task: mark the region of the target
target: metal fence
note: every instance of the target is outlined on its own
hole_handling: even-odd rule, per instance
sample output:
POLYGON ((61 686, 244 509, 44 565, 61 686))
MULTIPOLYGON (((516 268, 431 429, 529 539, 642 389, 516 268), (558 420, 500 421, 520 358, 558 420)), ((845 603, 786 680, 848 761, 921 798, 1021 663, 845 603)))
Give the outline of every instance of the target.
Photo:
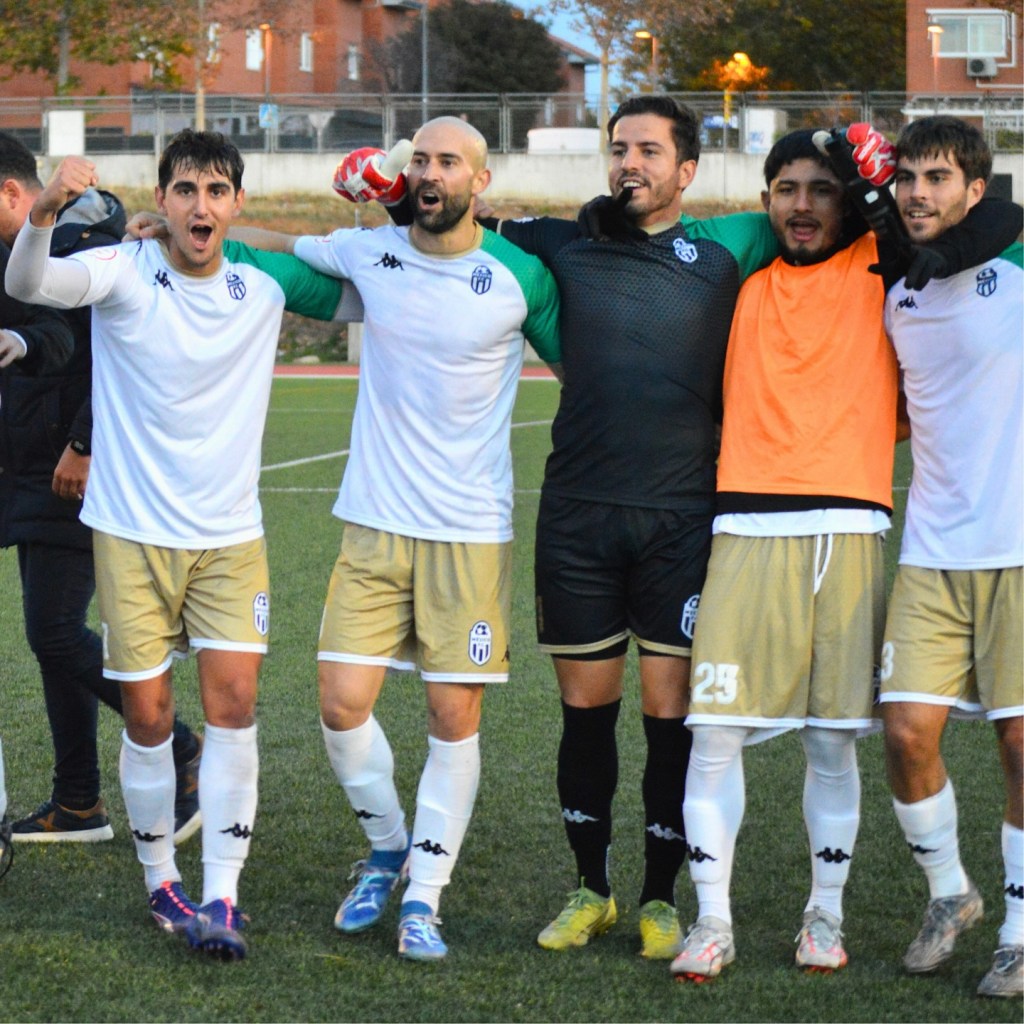
MULTIPOLYGON (((228 133, 244 152, 338 152, 365 145, 389 147, 396 138, 407 137, 428 118, 444 115, 462 116, 480 129, 494 152, 526 152, 530 129, 597 127, 599 114, 595 100, 582 94, 469 94, 383 95, 376 94, 208 95, 205 99, 206 127, 228 133)), ((865 120, 893 135, 910 119, 938 111, 978 120, 994 151, 1020 152, 1024 147, 1024 93, 984 93, 922 95, 888 92, 801 93, 797 92, 735 93, 701 92, 671 94, 701 115, 705 148, 729 151, 749 150, 756 136, 759 152, 784 132, 803 127, 823 127, 865 120)), ((195 124, 195 95, 139 92, 130 96, 60 97, 40 99, 0 98, 0 129, 16 133, 34 151, 45 156, 53 146, 47 127, 49 112, 75 110, 84 112, 86 153, 159 152, 172 133, 195 124)))

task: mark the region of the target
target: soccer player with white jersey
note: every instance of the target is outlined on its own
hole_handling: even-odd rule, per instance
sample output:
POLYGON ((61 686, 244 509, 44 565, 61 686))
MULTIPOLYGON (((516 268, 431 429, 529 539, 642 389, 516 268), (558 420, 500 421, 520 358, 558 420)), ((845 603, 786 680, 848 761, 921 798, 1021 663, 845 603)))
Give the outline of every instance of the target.
POLYGON ((160 159, 156 203, 167 219, 170 237, 96 249, 51 260, 48 243, 58 209, 97 181, 94 164, 80 157, 66 158, 36 201, 11 255, 6 281, 10 294, 61 308, 93 306, 93 461, 81 519, 93 528, 105 675, 122 683, 125 726, 120 764, 124 798, 155 921, 168 932, 184 932, 191 946, 220 959, 239 959, 247 952, 236 892, 253 830, 257 799, 256 693, 258 672, 267 643, 269 611, 267 562, 257 487, 261 444, 282 313, 285 308, 327 320, 347 315, 340 282, 314 272, 293 257, 257 252, 223 238, 244 203, 241 155, 222 135, 184 131, 173 139, 160 159), (202 904, 193 904, 182 887, 173 847, 175 772, 171 749, 173 707, 171 661, 191 648, 198 651, 199 680, 207 722, 199 782, 204 872, 202 904))
MULTIPOLYGON (((325 238, 279 236, 257 231, 243 236, 258 244, 285 246, 316 268, 354 281, 365 306, 362 360, 349 463, 333 513, 347 523, 329 589, 319 643, 319 676, 323 733, 329 759, 371 845, 369 860, 358 865, 359 880, 338 910, 334 925, 346 934, 376 925, 406 868, 411 879, 400 910, 398 954, 408 960, 437 961, 448 953, 436 918, 443 887, 449 882, 472 812, 480 774, 479 725, 484 686, 508 680, 512 513, 511 415, 527 337, 547 363, 559 363, 558 295, 553 278, 539 261, 474 222, 471 201, 489 184, 486 141, 477 130, 457 117, 431 120, 416 133, 406 179, 415 214, 412 226, 337 231, 325 238), (395 788, 392 750, 373 712, 387 670, 417 667, 426 685, 429 750, 420 780, 411 835, 395 788)), ((351 199, 400 199, 404 182, 380 179, 375 167, 353 154, 341 166, 339 191, 351 199)))
MULTIPOLYGON (((962 866, 958 847, 956 802, 939 747, 950 712, 986 717, 995 727, 1007 794, 1002 837, 1006 914, 992 966, 977 990, 982 996, 1015 997, 1024 993, 1024 744, 1024 607, 1021 600, 1024 557, 1024 381, 1022 248, 1018 241, 996 258, 914 292, 898 285, 886 296, 885 319, 903 372, 914 464, 898 571, 887 619, 881 681, 888 770, 897 818, 915 858, 927 877, 930 895, 921 930, 904 954, 904 965, 910 973, 930 973, 952 956, 957 936, 982 918, 983 900, 962 866)), ((993 164, 981 132, 956 118, 936 115, 912 123, 899 135, 895 194, 905 226, 914 242, 937 240, 982 199, 993 164)))

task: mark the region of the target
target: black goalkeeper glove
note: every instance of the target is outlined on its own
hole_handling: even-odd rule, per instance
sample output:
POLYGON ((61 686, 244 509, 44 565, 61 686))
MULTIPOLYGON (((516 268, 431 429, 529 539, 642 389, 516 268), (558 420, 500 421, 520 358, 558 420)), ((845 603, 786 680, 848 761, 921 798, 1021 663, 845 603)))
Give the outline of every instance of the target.
POLYGON ((616 198, 602 194, 582 206, 577 217, 577 223, 583 237, 594 240, 629 241, 639 241, 647 238, 647 234, 628 219, 625 212, 627 205, 631 198, 631 191, 623 190, 616 198))
POLYGON ((924 247, 912 244, 899 254, 901 258, 874 264, 869 267, 870 271, 891 279, 903 275, 905 285, 908 290, 922 290, 933 278, 949 276, 949 265, 945 256, 937 248, 924 247))

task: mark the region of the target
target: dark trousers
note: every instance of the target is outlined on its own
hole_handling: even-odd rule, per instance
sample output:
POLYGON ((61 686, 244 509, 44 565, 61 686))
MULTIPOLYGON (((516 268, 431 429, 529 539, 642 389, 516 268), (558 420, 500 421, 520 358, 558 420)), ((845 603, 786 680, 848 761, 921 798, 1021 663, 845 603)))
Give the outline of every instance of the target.
MULTIPOLYGON (((26 541, 17 545, 27 640, 39 664, 55 756, 52 799, 67 807, 82 809, 93 806, 100 797, 100 773, 97 750, 98 700, 123 715, 119 683, 102 676, 102 640, 86 626, 87 610, 95 589, 93 558, 91 550, 26 541)), ((174 726, 175 763, 181 765, 195 755, 196 747, 190 729, 176 718, 174 726)))

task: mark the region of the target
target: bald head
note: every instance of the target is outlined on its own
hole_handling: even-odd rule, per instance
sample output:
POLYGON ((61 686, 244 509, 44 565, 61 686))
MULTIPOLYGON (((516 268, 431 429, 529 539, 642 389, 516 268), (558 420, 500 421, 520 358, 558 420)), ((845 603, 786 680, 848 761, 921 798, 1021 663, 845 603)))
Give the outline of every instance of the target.
POLYGON ((417 131, 413 138, 414 150, 422 149, 437 152, 458 152, 476 172, 483 170, 487 166, 488 148, 486 140, 480 131, 466 121, 454 116, 443 116, 428 121, 417 131))

